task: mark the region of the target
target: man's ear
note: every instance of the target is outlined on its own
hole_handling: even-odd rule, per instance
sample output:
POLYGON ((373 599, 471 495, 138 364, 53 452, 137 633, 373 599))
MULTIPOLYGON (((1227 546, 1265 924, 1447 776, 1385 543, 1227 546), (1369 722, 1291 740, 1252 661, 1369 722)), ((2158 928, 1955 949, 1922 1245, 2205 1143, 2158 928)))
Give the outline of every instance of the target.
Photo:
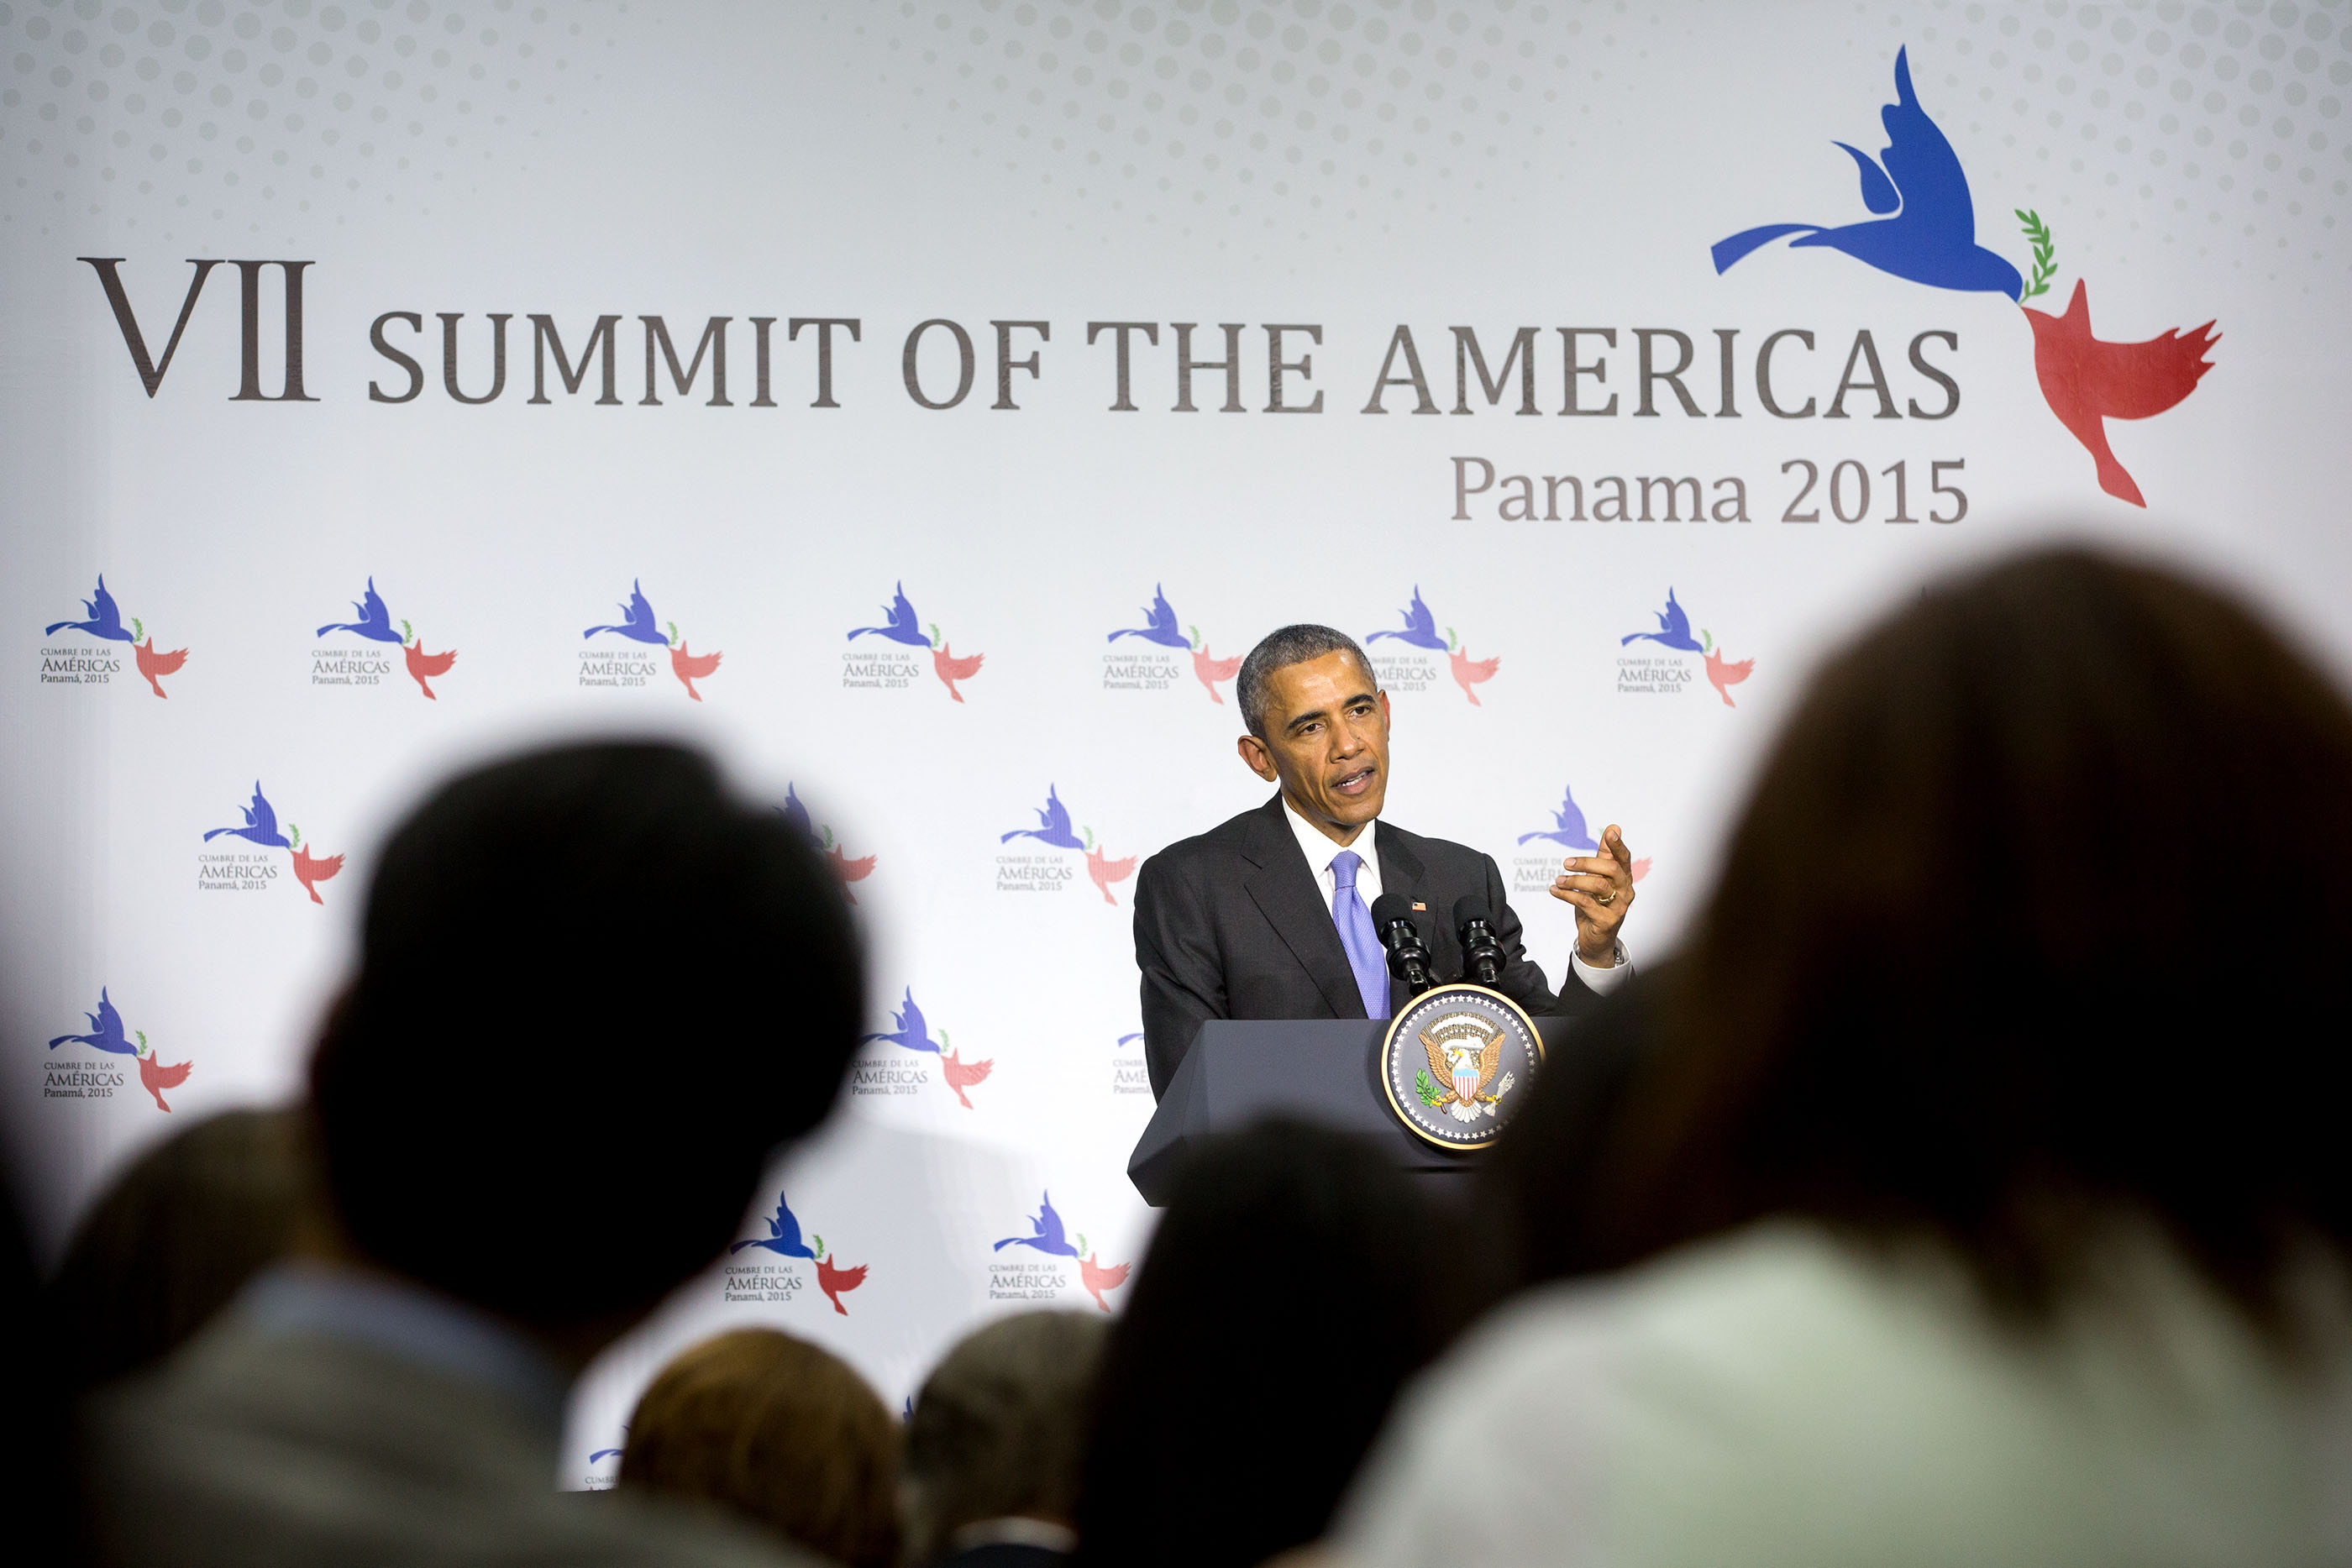
POLYGON ((1262 779, 1270 782, 1277 780, 1277 772, 1270 751, 1264 742, 1253 734, 1244 734, 1237 739, 1237 753, 1245 765, 1262 779))
POLYGON ((1391 727, 1391 716, 1390 696, 1382 688, 1376 693, 1376 700, 1384 731, 1391 727))

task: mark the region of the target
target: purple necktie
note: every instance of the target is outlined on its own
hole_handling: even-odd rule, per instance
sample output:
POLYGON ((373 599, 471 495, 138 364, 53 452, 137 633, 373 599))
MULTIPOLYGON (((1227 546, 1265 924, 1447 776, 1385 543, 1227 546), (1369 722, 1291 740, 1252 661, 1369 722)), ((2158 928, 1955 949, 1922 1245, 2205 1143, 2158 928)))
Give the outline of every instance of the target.
POLYGON ((1384 1019, 1391 1016, 1390 982, 1383 950, 1376 936, 1367 906, 1357 891, 1356 877, 1362 860, 1354 851, 1341 851, 1330 862, 1336 881, 1332 909, 1333 919, 1345 949, 1369 1019, 1384 1019))

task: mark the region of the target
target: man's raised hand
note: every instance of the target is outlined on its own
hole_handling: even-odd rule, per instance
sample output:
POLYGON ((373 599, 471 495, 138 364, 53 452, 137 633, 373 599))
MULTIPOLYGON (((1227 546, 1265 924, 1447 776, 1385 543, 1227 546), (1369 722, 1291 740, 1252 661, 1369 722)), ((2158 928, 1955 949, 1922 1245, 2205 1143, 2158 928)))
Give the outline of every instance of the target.
POLYGON ((1618 826, 1611 823, 1603 831, 1598 855, 1565 858, 1562 871, 1549 889, 1553 897, 1576 908, 1578 956, 1590 967, 1605 968, 1614 966, 1619 930, 1633 899, 1633 859, 1618 826))

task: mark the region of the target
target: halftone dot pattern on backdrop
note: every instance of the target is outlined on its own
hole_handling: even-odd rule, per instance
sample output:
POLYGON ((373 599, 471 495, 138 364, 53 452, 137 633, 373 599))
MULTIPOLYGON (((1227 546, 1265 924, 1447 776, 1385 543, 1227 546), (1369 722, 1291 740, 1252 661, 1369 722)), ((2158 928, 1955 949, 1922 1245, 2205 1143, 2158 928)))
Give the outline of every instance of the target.
MULTIPOLYGON (((1703 44, 1704 8, 1492 0, 1244 3, 1240 0, 875 0, 887 47, 909 60, 900 78, 915 99, 947 94, 950 111, 974 126, 968 156, 1075 186, 1113 213, 1187 226, 1239 219, 1236 232, 1323 225, 1371 225, 1354 243, 1376 245, 1381 224, 1435 214, 1426 178, 1461 188, 1465 220, 1498 162, 1570 156, 1580 120, 1630 110, 1630 59, 1703 44)), ((1991 5, 1936 0, 1882 15, 1855 5, 1855 29, 1888 60, 1907 42, 1928 108, 1957 138, 1992 211, 2013 184, 2029 202, 2054 184, 2113 193, 2090 216, 2138 225, 2105 241, 2111 260, 2130 242, 2303 245, 2325 260, 2335 216, 2307 211, 2309 195, 2345 195, 2352 152, 2338 126, 2352 75, 2352 26, 2344 7, 2276 3, 1991 5), (2211 193, 2202 204, 2158 185, 2153 170, 2211 193)))
MULTIPOLYGON (((976 161, 1068 185, 1104 205, 1106 231, 1136 219, 1234 236, 1325 227, 1338 249, 1374 245, 1383 225, 1436 214, 1430 173, 1468 220, 1496 168, 1570 156, 1580 122, 1630 109, 1634 61, 1704 43, 1705 7, 1636 6, 1626 0, 854 0, 808 16, 820 27, 850 29, 884 54, 881 86, 946 103, 976 161)), ((16 168, 0 216, 22 223, 72 203, 134 226, 205 219, 204 184, 248 185, 305 214, 362 198, 430 205, 431 188, 513 144, 495 129, 554 104, 560 86, 614 50, 628 5, 289 0, 0 0, 0 151, 16 168)), ((2352 6, 2269 1, 2000 5, 1933 0, 1884 13, 1854 5, 1854 31, 1886 57, 1908 43, 1929 109, 1961 142, 1989 211, 2016 197, 2065 211, 2089 184, 2091 209, 2107 260, 2148 242, 2329 254, 2336 218, 2314 198, 2346 194, 2352 151, 2339 126, 2352 75, 2352 6)))
MULTIPOLYGON (((592 4, 485 0, 478 5, 434 5, 428 0, 0 0, 0 154, 11 174, 0 195, 0 222, 34 223, 74 210, 189 239, 228 216, 227 204, 206 202, 208 188, 283 204, 288 225, 341 214, 357 201, 403 202, 428 213, 435 183, 464 177, 468 165, 515 153, 506 127, 555 103, 558 88, 613 45, 592 4)), ((241 231, 267 232, 254 218, 241 231)))

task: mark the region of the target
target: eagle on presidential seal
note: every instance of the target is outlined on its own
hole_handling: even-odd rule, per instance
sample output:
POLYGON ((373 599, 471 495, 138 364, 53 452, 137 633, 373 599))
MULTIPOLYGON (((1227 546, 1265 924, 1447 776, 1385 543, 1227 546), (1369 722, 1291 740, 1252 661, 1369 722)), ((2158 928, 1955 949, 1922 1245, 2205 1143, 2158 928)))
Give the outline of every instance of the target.
POLYGON ((1468 1124, 1495 1114, 1496 1103, 1515 1086, 1515 1075, 1505 1073, 1492 1093, 1486 1092, 1495 1082, 1506 1037, 1503 1029, 1482 1030, 1483 1020, 1459 1017, 1438 1026, 1439 1032, 1453 1036, 1442 1041, 1425 1030, 1419 1033, 1435 1082, 1429 1086, 1439 1091, 1433 1098, 1423 1092, 1423 1103, 1457 1121, 1468 1124), (1473 1025, 1464 1031, 1462 1024, 1473 1025))

